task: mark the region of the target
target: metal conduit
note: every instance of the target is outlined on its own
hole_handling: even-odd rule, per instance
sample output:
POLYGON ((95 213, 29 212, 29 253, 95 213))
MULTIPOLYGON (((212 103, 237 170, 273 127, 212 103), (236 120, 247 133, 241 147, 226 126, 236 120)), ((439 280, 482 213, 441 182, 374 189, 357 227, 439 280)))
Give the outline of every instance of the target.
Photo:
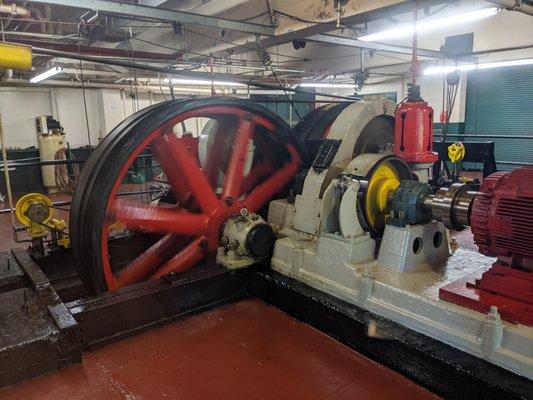
POLYGON ((528 15, 533 16, 533 6, 525 3, 521 0, 489 0, 490 2, 501 6, 508 10, 513 11, 518 11, 524 13, 528 15))

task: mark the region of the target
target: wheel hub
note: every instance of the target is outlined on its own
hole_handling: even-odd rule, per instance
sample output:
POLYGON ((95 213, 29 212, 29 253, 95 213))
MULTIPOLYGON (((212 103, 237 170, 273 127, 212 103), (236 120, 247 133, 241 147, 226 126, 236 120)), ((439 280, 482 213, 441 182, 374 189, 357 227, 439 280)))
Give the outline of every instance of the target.
POLYGON ((239 214, 234 214, 225 222, 221 235, 220 246, 217 258, 218 262, 229 268, 240 268, 252 264, 257 260, 268 256, 271 254, 274 244, 276 238, 272 227, 268 224, 257 214, 249 212, 246 208, 242 208, 239 214))

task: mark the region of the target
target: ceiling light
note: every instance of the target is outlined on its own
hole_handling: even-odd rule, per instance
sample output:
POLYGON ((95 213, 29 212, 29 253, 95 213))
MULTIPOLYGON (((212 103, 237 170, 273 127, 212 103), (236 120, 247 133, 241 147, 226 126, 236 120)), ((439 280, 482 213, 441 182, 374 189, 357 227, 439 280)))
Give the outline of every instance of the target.
POLYGON ((304 83, 297 85, 301 87, 318 88, 349 88, 353 89, 357 88, 357 86, 353 84, 346 84, 326 83, 315 82, 313 83, 304 83))
POLYGON ((477 67, 479 69, 485 69, 496 68, 512 66, 529 65, 533 65, 533 58, 528 59, 508 60, 506 61, 494 62, 478 64, 477 67))
MULTIPOLYGON (((246 84, 234 82, 224 81, 199 80, 195 79, 172 79, 172 84, 190 85, 207 86, 211 86, 212 84, 222 86, 247 86, 246 84)), ((168 79, 165 80, 168 82, 168 79)))
POLYGON ((533 65, 533 58, 525 59, 511 60, 478 64, 470 64, 454 66, 434 67, 427 68, 423 70, 423 75, 438 75, 445 74, 456 71, 464 71, 479 70, 512 66, 529 65, 533 65))
POLYGON ((37 83, 63 72, 63 68, 58 66, 56 66, 40 74, 35 76, 30 79, 30 83, 37 83))
MULTIPOLYGON (((440 28, 443 28, 463 23, 477 20, 489 17, 494 15, 498 12, 498 8, 487 8, 442 18, 438 19, 424 20, 416 23, 416 33, 426 32, 440 28)), ((415 24, 409 23, 395 28, 360 37, 357 39, 364 41, 377 41, 389 39, 394 39, 411 35, 415 30, 415 24)))
POLYGON ((450 66, 438 67, 432 67, 424 69, 423 72, 424 75, 432 75, 447 74, 456 71, 464 71, 475 70, 477 65, 473 64, 469 64, 467 65, 450 66))

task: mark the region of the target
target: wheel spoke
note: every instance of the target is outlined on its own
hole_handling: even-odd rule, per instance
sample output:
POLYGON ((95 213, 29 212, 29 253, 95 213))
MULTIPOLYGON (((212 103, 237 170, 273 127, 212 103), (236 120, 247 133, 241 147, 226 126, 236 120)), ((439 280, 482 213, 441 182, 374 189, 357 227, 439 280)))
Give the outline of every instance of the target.
POLYGON ((203 245, 206 238, 200 237, 193 241, 168 261, 159 268, 156 272, 151 275, 152 280, 173 272, 183 272, 195 266, 205 255, 205 250, 203 245))
POLYGON ((252 212, 259 210, 265 203, 282 190, 285 185, 287 185, 297 172, 301 162, 296 150, 293 146, 289 146, 288 149, 291 156, 291 161, 284 166, 255 188, 242 202, 243 206, 252 212))
POLYGON ((174 206, 153 205, 119 198, 115 203, 114 209, 110 217, 121 221, 129 229, 137 231, 160 233, 172 233, 195 236, 201 234, 205 231, 207 222, 207 217, 201 214, 196 214, 184 211, 174 206))
POLYGON ((251 121, 245 118, 240 121, 238 129, 236 133, 232 152, 228 167, 224 181, 222 196, 224 199, 231 198, 235 200, 239 197, 244 178, 244 169, 249 147, 249 142, 252 136, 253 125, 251 121))
POLYGON ((175 251, 176 246, 179 244, 180 239, 175 234, 167 234, 157 242, 150 247, 125 268, 116 275, 117 286, 122 287, 145 280, 156 269, 170 258, 175 251))
POLYGON ((242 187, 241 196, 245 194, 255 187, 261 180, 268 176, 273 171, 273 167, 269 164, 265 162, 261 162, 254 166, 252 168, 249 173, 244 179, 242 187))
MULTIPOLYGON (((184 181, 204 213, 208 214, 222 206, 220 202, 199 165, 198 161, 194 159, 186 148, 182 145, 177 137, 173 134, 164 134, 158 141, 158 146, 160 146, 160 151, 168 157, 168 168, 175 174, 180 176, 184 181)), ((177 182, 169 181, 173 188, 175 184, 180 184, 177 182)), ((170 173, 165 169, 168 177, 170 173)))
POLYGON ((176 162, 164 141, 160 139, 154 141, 154 152, 164 171, 173 193, 177 200, 186 201, 190 194, 190 189, 186 180, 180 169, 176 164, 176 162))
POLYGON ((277 159, 276 154, 271 142, 268 141, 263 135, 259 134, 254 136, 254 144, 261 149, 260 153, 261 153, 263 159, 270 160, 270 161, 275 163, 277 159))
POLYGON ((216 188, 218 179, 219 168, 222 163, 224 154, 224 141, 226 133, 222 126, 218 126, 216 131, 214 140, 212 146, 209 150, 207 154, 207 160, 206 165, 204 169, 205 174, 207 177, 213 188, 216 188))

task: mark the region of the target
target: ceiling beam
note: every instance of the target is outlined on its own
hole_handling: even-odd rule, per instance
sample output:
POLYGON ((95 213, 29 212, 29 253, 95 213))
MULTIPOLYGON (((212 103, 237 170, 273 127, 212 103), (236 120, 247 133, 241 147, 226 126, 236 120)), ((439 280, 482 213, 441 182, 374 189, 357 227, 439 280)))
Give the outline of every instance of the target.
MULTIPOLYGON (((380 51, 384 51, 394 53, 412 55, 412 48, 407 46, 402 46, 379 43, 364 41, 331 35, 318 34, 310 36, 305 39, 307 41, 352 47, 361 48, 380 51)), ((443 58, 444 54, 438 51, 423 49, 417 49, 417 54, 420 56, 434 58, 443 58)))
MULTIPOLYGON (((270 37, 262 38, 259 42, 260 46, 267 48, 281 44, 290 42, 295 39, 304 40, 310 36, 321 34, 338 30, 336 20, 332 21, 315 24, 310 24, 300 29, 290 29, 283 33, 270 37)), ((404 0, 393 4, 358 13, 342 18, 342 23, 348 25, 356 25, 385 18, 399 14, 407 13, 412 11, 413 4, 412 0, 404 0)), ((249 52, 251 47, 256 48, 257 44, 256 39, 252 34, 242 39, 243 43, 238 45, 228 44, 222 44, 216 49, 210 49, 206 52, 216 54, 229 51, 234 55, 249 52)), ((446 3, 446 0, 418 0, 418 8, 420 9, 446 3)), ((238 43, 240 40, 234 40, 238 43)))
POLYGON ((205 26, 234 31, 244 32, 266 36, 274 36, 274 28, 269 26, 253 23, 243 22, 193 13, 132 4, 119 2, 115 2, 104 0, 31 0, 31 2, 93 10, 118 15, 140 17, 163 21, 175 22, 185 24, 205 26))

